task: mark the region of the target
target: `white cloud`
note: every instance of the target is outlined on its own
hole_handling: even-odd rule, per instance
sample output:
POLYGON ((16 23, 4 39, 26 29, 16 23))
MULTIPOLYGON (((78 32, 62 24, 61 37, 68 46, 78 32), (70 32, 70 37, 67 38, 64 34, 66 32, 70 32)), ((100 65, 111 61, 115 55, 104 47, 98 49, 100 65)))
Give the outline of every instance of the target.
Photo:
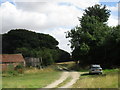
POLYGON ((100 2, 119 2, 119 0, 100 0, 100 2))
POLYGON ((108 9, 113 12, 118 12, 118 4, 115 5, 117 6, 107 6, 107 10, 108 9))
POLYGON ((67 41, 70 39, 66 38, 66 33, 64 33, 70 30, 71 29, 61 28, 56 28, 50 31, 49 30, 41 32, 44 33, 49 34, 56 38, 56 39, 59 43, 58 47, 59 45, 59 49, 60 48, 66 51, 71 52, 70 46, 68 46, 68 43, 70 45, 70 42, 67 41))
POLYGON ((3 33, 9 31, 10 29, 21 28, 29 29, 34 31, 47 33, 53 36, 58 40, 60 44, 59 45, 60 48, 70 52, 70 47, 69 47, 66 45, 70 42, 67 41, 69 40, 65 38, 65 33, 67 29, 65 28, 72 28, 76 26, 79 22, 77 17, 80 16, 82 16, 83 11, 79 10, 73 6, 62 6, 58 5, 55 3, 51 3, 39 4, 43 6, 40 6, 33 9, 32 9, 33 5, 31 8, 32 10, 28 10, 23 8, 18 8, 12 4, 8 2, 2 4, 0 10, 1 8, 3 16, 2 19, 2 25, 3 33), (37 11, 33 10, 36 9, 39 11, 37 11))
POLYGON ((35 29, 33 28, 35 24, 35 26, 40 26, 45 25, 46 21, 46 17, 47 18, 45 14, 39 13, 35 12, 37 13, 31 12, 23 12, 25 11, 18 9, 20 10, 16 9, 16 7, 14 5, 8 2, 4 3, 3 3, 1 7, 2 11, 3 19, 2 17, 3 25, 3 32, 7 32, 6 31, 11 29, 12 28, 28 28, 35 29))
POLYGON ((108 23, 109 26, 114 26, 118 25, 118 17, 116 16, 111 15, 109 18, 108 23))
MULTIPOLYGON (((7 2, 3 4, 2 5, 3 21, 3 27, 5 31, 9 30, 9 28, 15 28, 13 27, 22 28, 29 28, 37 30, 44 29, 48 29, 58 27, 73 27, 77 25, 79 23, 77 17, 82 15, 82 11, 78 10, 74 7, 70 6, 72 7, 64 6, 59 6, 55 4, 47 3, 44 7, 44 13, 43 10, 40 10, 37 12, 26 11, 22 9, 18 9, 12 4, 8 2, 7 2), (8 25, 8 27, 6 27, 6 23, 9 22, 11 24, 15 24, 13 25, 8 25), (46 9, 45 7, 46 5, 46 9)), ((40 9, 42 8, 41 6, 40 9)))
POLYGON ((108 21, 108 25, 110 26, 114 26, 118 25, 118 4, 117 2, 115 6, 107 6, 107 9, 111 11, 111 14, 108 21))

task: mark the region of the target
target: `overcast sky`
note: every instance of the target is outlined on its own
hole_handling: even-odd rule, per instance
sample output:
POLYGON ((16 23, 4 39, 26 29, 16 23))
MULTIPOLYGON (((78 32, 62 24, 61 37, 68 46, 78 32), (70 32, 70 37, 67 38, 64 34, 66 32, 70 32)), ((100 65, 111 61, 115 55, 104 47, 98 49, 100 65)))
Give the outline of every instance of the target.
POLYGON ((0 25, 2 25, 2 28, 1 33, 5 33, 12 29, 20 28, 21 29, 26 29, 37 32, 42 33, 49 34, 56 38, 59 42, 59 46, 60 48, 65 50, 66 51, 71 52, 70 48, 71 47, 67 45, 70 44, 68 39, 65 38, 65 33, 73 28, 77 25, 79 25, 78 17, 80 17, 83 15, 84 9, 90 6, 92 6, 96 4, 100 4, 107 5, 107 7, 110 11, 111 9, 111 15, 108 21, 108 25, 111 26, 116 26, 118 23, 118 2, 119 0, 79 0, 51 0, 51 3, 50 0, 10 0, 0 0, 1 1, 0 4, 0 21, 1 19, 0 25))

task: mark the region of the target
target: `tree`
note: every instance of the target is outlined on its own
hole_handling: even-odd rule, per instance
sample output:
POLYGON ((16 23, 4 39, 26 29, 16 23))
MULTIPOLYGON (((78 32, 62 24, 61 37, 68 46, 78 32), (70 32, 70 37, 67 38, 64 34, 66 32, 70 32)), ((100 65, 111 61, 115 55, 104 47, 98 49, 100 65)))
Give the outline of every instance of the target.
POLYGON ((2 41, 3 39, 2 47, 3 45, 2 53, 6 54, 11 53, 9 54, 18 53, 22 53, 24 57, 34 57, 41 58, 41 56, 43 60, 43 64, 46 66, 54 63, 55 62, 69 60, 70 53, 69 55, 69 53, 62 50, 57 47, 59 46, 57 46, 59 43, 56 39, 48 34, 38 33, 23 29, 14 29, 16 30, 11 30, 7 33, 6 34, 2 34, 2 41))
POLYGON ((89 8, 85 9, 85 11, 83 15, 83 18, 85 16, 89 16, 90 17, 94 16, 95 18, 96 19, 100 22, 107 22, 108 19, 110 15, 110 10, 106 9, 106 8, 105 4, 104 6, 97 4, 91 7, 87 7, 89 8))
POLYGON ((111 29, 107 36, 106 35, 105 43, 104 47, 106 48, 106 63, 110 64, 108 65, 113 65, 118 66, 116 65, 120 66, 119 65, 120 56, 119 58, 120 54, 120 25, 117 26, 112 28, 111 29))
POLYGON ((14 53, 14 49, 15 51, 18 47, 19 48, 23 47, 31 49, 34 48, 40 48, 44 47, 49 48, 57 48, 58 42, 55 38, 47 34, 37 33, 23 29, 14 29, 16 30, 12 30, 7 33, 2 35, 3 36, 2 40, 3 38, 3 53, 14 53))
POLYGON ((42 50, 42 54, 41 58, 42 56, 43 65, 45 65, 45 66, 53 64, 54 62, 51 52, 51 50, 50 49, 45 48, 42 50))
MULTIPOLYGON (((99 51, 101 47, 102 47, 105 41, 105 38, 108 32, 109 32, 109 27, 104 23, 108 20, 110 13, 110 12, 104 5, 103 7, 97 4, 91 7, 87 7, 89 8, 85 9, 85 13, 83 14, 82 18, 79 18, 80 24, 80 26, 73 29, 69 32, 67 34, 67 38, 72 38, 70 42, 71 42, 71 47, 73 50, 73 54, 72 54, 74 59, 77 59, 81 61, 79 62, 87 63, 87 64, 95 62, 98 63, 100 63, 97 57, 98 56, 99 58, 99 53, 97 53, 95 57, 94 55, 96 54, 94 52, 97 50, 99 51)), ((104 51, 100 51, 101 52, 105 51, 103 50, 104 51)))

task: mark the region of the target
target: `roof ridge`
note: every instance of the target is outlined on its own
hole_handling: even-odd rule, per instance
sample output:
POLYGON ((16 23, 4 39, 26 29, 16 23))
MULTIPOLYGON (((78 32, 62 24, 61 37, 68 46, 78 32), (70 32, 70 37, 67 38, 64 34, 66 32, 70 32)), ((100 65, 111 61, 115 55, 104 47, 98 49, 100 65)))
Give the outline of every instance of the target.
POLYGON ((1 55, 22 55, 22 53, 18 53, 16 54, 0 54, 1 55))
POLYGON ((24 58, 22 54, 1 54, 0 57, 0 61, 5 62, 20 62, 24 61, 24 58))

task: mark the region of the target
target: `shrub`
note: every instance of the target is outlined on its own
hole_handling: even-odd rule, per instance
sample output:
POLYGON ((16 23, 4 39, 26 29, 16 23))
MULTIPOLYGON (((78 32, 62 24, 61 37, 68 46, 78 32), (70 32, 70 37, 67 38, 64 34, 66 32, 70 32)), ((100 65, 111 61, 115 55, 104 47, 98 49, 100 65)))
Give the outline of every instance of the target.
POLYGON ((23 69, 24 68, 22 64, 18 64, 15 68, 15 70, 19 69, 23 69))
POLYGON ((2 76, 8 76, 17 75, 18 73, 18 72, 14 70, 14 65, 13 64, 9 64, 8 67, 8 69, 7 70, 2 72, 2 76))
POLYGON ((14 68, 13 64, 9 64, 8 66, 8 70, 6 71, 13 71, 14 69, 14 68))
POLYGON ((24 71, 24 66, 22 64, 18 64, 14 69, 15 70, 19 73, 22 74, 24 71))

